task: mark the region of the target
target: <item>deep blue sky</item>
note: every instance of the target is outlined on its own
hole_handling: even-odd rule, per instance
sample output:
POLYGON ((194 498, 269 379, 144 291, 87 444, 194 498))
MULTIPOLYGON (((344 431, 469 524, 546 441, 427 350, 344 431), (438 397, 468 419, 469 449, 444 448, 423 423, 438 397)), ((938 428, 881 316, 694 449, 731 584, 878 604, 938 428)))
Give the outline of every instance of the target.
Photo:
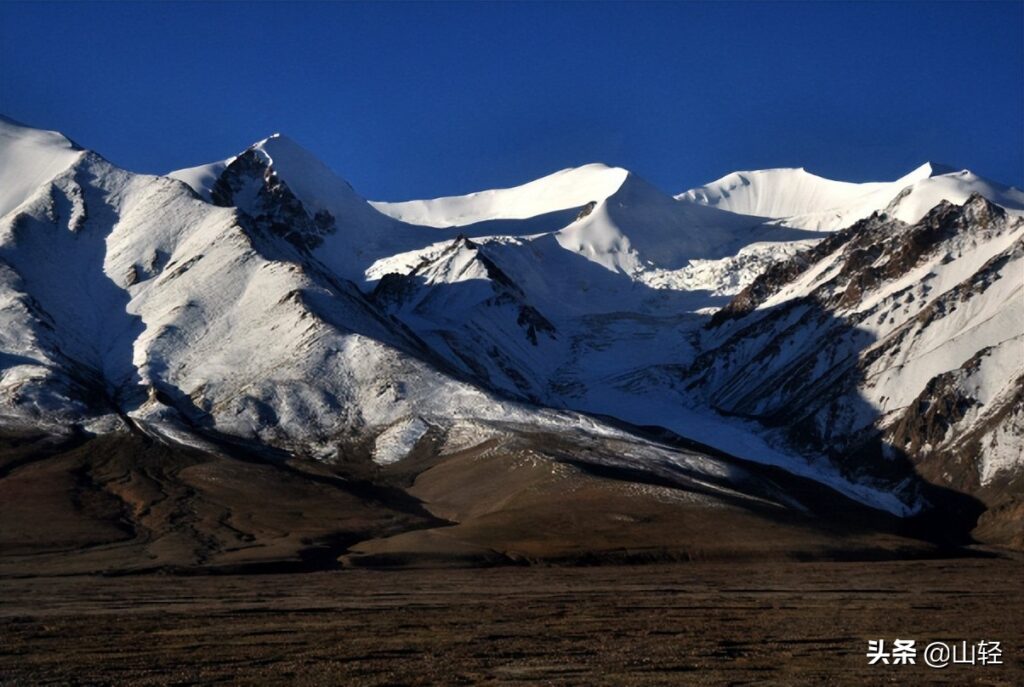
POLYGON ((1024 3, 450 4, 212 3, 160 4, 0 4, 0 112, 34 126, 57 129, 130 170, 162 172, 226 157, 274 131, 284 131, 317 154, 367 197, 389 200, 450 194, 519 183, 563 167, 599 160, 628 167, 669 192, 678 192, 738 169, 799 165, 826 176, 856 180, 895 178, 927 159, 965 167, 1000 181, 1024 187, 1024 3))

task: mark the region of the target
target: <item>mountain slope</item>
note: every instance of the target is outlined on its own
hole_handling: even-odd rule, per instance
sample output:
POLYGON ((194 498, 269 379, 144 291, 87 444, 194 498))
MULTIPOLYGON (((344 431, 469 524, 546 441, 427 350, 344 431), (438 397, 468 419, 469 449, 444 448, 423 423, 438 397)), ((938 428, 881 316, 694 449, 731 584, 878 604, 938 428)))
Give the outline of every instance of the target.
MULTIPOLYGON (((77 425, 103 432, 131 421, 157 433, 186 437, 207 432, 251 439, 293 451, 334 454, 340 443, 369 441, 391 424, 417 416, 448 423, 462 416, 505 419, 543 417, 531 408, 517 408, 440 369, 445 363, 405 327, 376 307, 356 286, 335 274, 311 253, 304 233, 297 243, 289 232, 309 228, 297 221, 285 225, 287 231, 238 209, 217 207, 200 200, 178 180, 127 173, 92 153, 83 153, 73 165, 0 220, 0 258, 3 268, 3 369, 0 378, 1 412, 6 424, 45 424, 64 432, 77 425)), ((277 217, 306 210, 287 201, 265 205, 277 217)), ((546 422, 576 424, 578 420, 551 417, 546 422)))
MULTIPOLYGON (((515 365, 460 369, 430 337, 420 337, 393 315, 422 307, 425 301, 391 302, 384 293, 366 294, 330 267, 332 244, 371 229, 355 222, 366 210, 354 195, 308 208, 314 186, 288 182, 276 142, 226 163, 205 201, 178 179, 130 174, 88 151, 0 220, 0 257, 4 266, 2 428, 5 433, 43 432, 64 437, 136 435, 166 446, 187 445, 210 454, 240 445, 259 454, 316 458, 352 477, 403 462, 420 450, 439 445, 447 455, 498 438, 546 431, 569 441, 563 454, 587 465, 609 459, 586 446, 615 439, 636 446, 628 467, 644 475, 654 454, 685 467, 688 474, 731 483, 732 469, 713 459, 697 461, 585 416, 519 403, 481 388, 489 373, 507 375, 495 388, 530 398, 530 387, 517 387, 514 368, 534 369, 544 356, 540 346, 558 335, 525 295, 474 243, 463 240, 419 270, 434 312, 477 307, 495 310, 476 345, 496 348, 515 365), (485 281, 483 294, 470 290, 442 298, 433 288, 485 281), (320 210, 339 212, 329 225, 315 223, 320 210), (518 355, 502 339, 518 336, 518 355), (358 209, 344 215, 343 201, 358 209)), ((171 493, 188 492, 173 474, 148 474, 171 493)), ((19 457, 7 471, 27 478, 29 467, 19 457)), ((117 491, 97 498, 115 505, 129 494, 117 491)), ((472 335, 454 320, 451 329, 464 339, 472 335)), ((743 477, 728 489, 746 489, 743 477)), ((142 526, 165 527, 157 520, 142 526)), ((551 249, 565 254, 552 239, 551 249)))
POLYGON ((1024 221, 976 194, 959 206, 944 201, 913 226, 876 215, 828 239, 809 252, 771 268, 713 318, 702 343, 704 351, 683 375, 688 389, 723 413, 757 419, 775 430, 776 441, 800 451, 825 454, 847 474, 895 483, 915 472, 943 487, 977 496, 996 509, 1019 496, 1024 470, 1020 391, 1024 375, 1024 221))

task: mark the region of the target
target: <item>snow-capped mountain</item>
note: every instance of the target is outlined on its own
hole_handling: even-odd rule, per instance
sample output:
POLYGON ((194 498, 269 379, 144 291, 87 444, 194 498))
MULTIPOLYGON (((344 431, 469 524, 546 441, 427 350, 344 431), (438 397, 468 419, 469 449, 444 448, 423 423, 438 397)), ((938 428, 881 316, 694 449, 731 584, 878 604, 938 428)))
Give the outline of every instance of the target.
POLYGON ((738 248, 758 240, 773 241, 795 238, 793 234, 762 227, 763 219, 694 204, 679 203, 629 171, 600 164, 563 170, 518 187, 487 191, 456 197, 393 203, 372 203, 380 211, 403 221, 447 228, 458 227, 461 234, 478 239, 490 236, 534 237, 551 234, 562 248, 614 272, 621 272, 635 278, 655 270, 678 270, 693 260, 714 259, 733 255, 738 248))
POLYGON ((371 204, 298 143, 276 134, 223 161, 155 177, 127 172, 62 137, 2 120, 0 129, 0 424, 102 433, 126 426, 191 444, 234 439, 323 459, 346 452, 394 465, 427 440, 453 449, 511 431, 559 432, 646 442, 596 416, 662 431, 822 482, 856 500, 902 515, 918 511, 929 499, 906 470, 886 469, 898 451, 930 481, 1005 506, 984 489, 1018 493, 1021 468, 1021 243, 1024 194, 973 175, 927 165, 894 182, 849 185, 790 169, 738 173, 672 198, 629 171, 597 164, 559 172, 518 187, 432 200, 371 204), (958 410, 938 413, 928 405, 942 402, 958 410), (965 472, 950 479, 952 455, 965 472))
POLYGON ((968 171, 930 163, 925 164, 892 182, 851 183, 822 178, 803 169, 775 169, 732 173, 706 185, 675 196, 679 201, 767 218, 792 227, 814 230, 832 231, 844 228, 879 211, 904 222, 915 223, 942 200, 960 204, 973 194, 979 194, 1006 208, 1024 211, 1024 192, 987 180, 968 171))
POLYGON ((814 249, 770 268, 712 318, 702 335, 701 353, 681 377, 695 397, 729 415, 759 419, 781 443, 811 453, 826 455, 846 473, 866 476, 922 474, 932 483, 977 496, 992 508, 1003 508, 1020 494, 1024 414, 1024 221, 975 193, 959 206, 944 200, 913 225, 876 214, 818 244, 814 249))
POLYGON ((168 176, 188 183, 200 196, 218 206, 235 207, 247 215, 263 230, 281 236, 298 248, 312 253, 334 274, 351 279, 359 279, 366 265, 381 257, 420 247, 436 237, 436 232, 396 221, 377 211, 344 180, 336 175, 313 155, 285 136, 276 134, 255 144, 238 155, 221 162, 172 173, 168 176))
MULTIPOLYGON (((239 199, 259 206, 259 215, 204 202, 186 185, 172 178, 130 174, 86 150, 68 156, 68 140, 4 122, 4 140, 45 140, 31 149, 32 168, 53 173, 31 195, 3 198, 13 208, 0 221, 3 371, 0 384, 3 423, 8 426, 44 425, 61 432, 74 427, 103 432, 129 421, 154 433, 180 437, 206 430, 318 455, 334 454, 349 437, 370 440, 393 424, 417 417, 447 423, 462 416, 474 420, 531 418, 544 424, 545 412, 508 403, 460 379, 407 328, 381 311, 354 285, 309 254, 322 236, 320 228, 295 219, 305 208, 271 178, 239 199), (278 201, 265 195, 278 190, 278 201)), ((239 177, 230 175, 238 160, 226 166, 213 195, 239 177)), ((357 227, 346 218, 327 228, 326 237, 357 227)), ((585 419, 558 417, 551 422, 590 425, 585 419)))

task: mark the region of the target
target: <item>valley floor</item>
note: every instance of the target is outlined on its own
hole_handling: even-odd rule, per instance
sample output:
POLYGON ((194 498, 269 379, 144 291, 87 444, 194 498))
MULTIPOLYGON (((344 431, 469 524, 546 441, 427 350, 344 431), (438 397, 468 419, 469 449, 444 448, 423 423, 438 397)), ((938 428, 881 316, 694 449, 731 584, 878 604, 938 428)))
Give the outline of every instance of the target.
POLYGON ((0 578, 0 684, 195 684, 449 685, 844 684, 1024 684, 1024 561, 1019 558, 958 559, 870 562, 692 563, 581 568, 517 567, 465 569, 349 570, 287 575, 167 575, 0 578), (918 665, 867 665, 868 639, 915 639, 918 643, 993 640, 1002 642, 1003 665, 959 665, 940 670, 918 665))

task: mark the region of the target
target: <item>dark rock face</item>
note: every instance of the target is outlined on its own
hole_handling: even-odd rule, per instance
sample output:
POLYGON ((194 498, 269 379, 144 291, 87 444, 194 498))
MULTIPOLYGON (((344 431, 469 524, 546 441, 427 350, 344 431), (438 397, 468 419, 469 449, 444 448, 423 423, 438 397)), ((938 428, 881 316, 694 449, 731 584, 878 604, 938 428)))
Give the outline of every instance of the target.
POLYGON ((597 205, 597 201, 591 201, 581 208, 576 217, 575 220, 578 221, 590 215, 597 205))
POLYGON ((258 230, 269 232, 284 238, 301 249, 312 249, 323 243, 323 237, 336 231, 335 219, 329 212, 321 210, 311 214, 256 150, 250 149, 235 159, 224 171, 215 183, 211 191, 211 198, 215 204, 227 207, 236 207, 251 218, 254 227, 258 230))
POLYGON ((728 304, 713 315, 708 326, 713 328, 731 319, 736 319, 752 311, 787 284, 794 280, 817 262, 837 250, 862 231, 866 224, 881 220, 875 215, 829 237, 808 250, 798 253, 789 259, 773 264, 731 300, 728 304))
POLYGON ((523 328, 527 339, 534 345, 538 345, 538 335, 545 335, 553 339, 556 335, 556 327, 535 308, 527 302, 523 289, 487 255, 484 247, 459 234, 439 255, 424 260, 407 274, 388 273, 381 278, 372 294, 372 299, 379 305, 391 311, 397 311, 404 305, 416 300, 418 294, 422 296, 419 289, 422 276, 430 267, 446 261, 462 250, 472 251, 474 261, 482 267, 487 275, 493 295, 484 301, 485 305, 494 307, 511 306, 517 310, 516 323, 523 328))
POLYGON ((519 311, 519 315, 517 319, 517 323, 527 329, 527 337, 535 347, 538 343, 537 333, 542 333, 554 338, 555 332, 555 327, 534 308, 528 305, 521 305, 519 311))
POLYGON ((386 309, 393 309, 410 298, 416 289, 415 281, 410 276, 396 273, 388 273, 381 278, 371 294, 371 300, 386 309))
POLYGON ((890 443, 901 448, 911 455, 919 455, 933 446, 940 446, 949 439, 950 430, 961 420, 971 408, 979 405, 979 401, 968 393, 962 384, 964 372, 977 367, 978 360, 991 349, 981 350, 958 370, 946 372, 933 377, 919 395, 887 433, 890 443))
POLYGON ((942 242, 962 232, 982 230, 997 221, 1005 221, 1007 212, 975 193, 961 206, 946 202, 941 203, 916 224, 910 227, 881 213, 877 213, 833 235, 809 249, 770 267, 712 317, 709 326, 713 328, 751 312, 822 259, 842 248, 844 264, 834 283, 844 289, 833 288, 828 305, 848 306, 857 302, 863 294, 887 280, 900 276, 933 252, 942 242))
MULTIPOLYGON (((976 497, 993 511, 1010 517, 1021 510, 1009 505, 1022 489, 1020 469, 995 477, 982 475, 992 442, 1017 432, 1017 446, 1024 432, 1024 390, 1009 399, 1001 397, 986 404, 974 393, 984 373, 978 371, 991 353, 991 346, 972 351, 955 369, 942 369, 924 384, 913 403, 894 408, 870 390, 891 372, 908 364, 907 354, 923 355, 922 340, 931 340, 934 331, 947 332, 941 337, 957 336, 964 310, 976 307, 998 283, 1020 278, 1009 265, 1019 265, 1024 243, 1016 240, 950 289, 937 272, 989 237, 1001 235, 1015 218, 975 194, 960 207, 944 201, 914 226, 875 215, 772 267, 716 315, 705 330, 706 351, 683 373, 684 386, 725 414, 752 418, 778 431, 789 448, 808 455, 825 455, 846 475, 875 482, 895 492, 921 477, 932 485, 976 497), (801 279, 798 295, 771 307, 762 307, 772 296, 801 279), (889 285, 927 264, 934 265, 920 280, 897 289, 889 285), (816 281, 804 276, 816 269, 816 281)), ((991 515, 987 527, 1005 541, 1006 523, 991 515)))
POLYGON ((398 321, 408 316, 429 319, 433 324, 425 334, 441 343, 439 347, 453 364, 483 384, 534 402, 542 403, 544 390, 538 383, 531 351, 559 338, 557 329, 528 299, 524 291, 487 251, 487 247, 460 235, 436 252, 426 257, 406 274, 388 273, 380 279, 370 297, 374 304, 398 321), (445 274, 445 281, 437 284, 432 280, 436 274, 445 274), (530 345, 525 349, 516 341, 521 335, 530 345), (459 279, 468 274, 473 278, 459 279))

